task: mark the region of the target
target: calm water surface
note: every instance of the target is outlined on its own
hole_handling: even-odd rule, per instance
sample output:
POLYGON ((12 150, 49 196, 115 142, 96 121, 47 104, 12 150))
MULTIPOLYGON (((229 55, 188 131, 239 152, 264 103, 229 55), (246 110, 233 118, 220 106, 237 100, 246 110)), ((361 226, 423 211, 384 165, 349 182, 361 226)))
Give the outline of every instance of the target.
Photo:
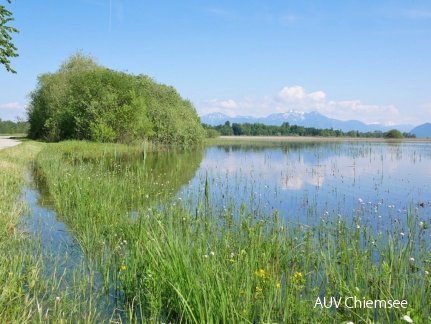
POLYGON ((427 142, 394 143, 384 142, 344 142, 320 143, 280 143, 269 146, 259 145, 236 145, 208 147, 195 177, 182 188, 176 199, 190 199, 196 204, 203 193, 207 178, 211 203, 216 213, 230 207, 245 203, 256 216, 267 214, 277 210, 284 219, 290 222, 298 222, 311 225, 323 220, 329 215, 339 215, 353 221, 367 222, 374 226, 403 221, 410 210, 421 221, 430 223, 431 177, 431 143, 427 142), (361 211, 368 216, 359 220, 355 216, 361 211))

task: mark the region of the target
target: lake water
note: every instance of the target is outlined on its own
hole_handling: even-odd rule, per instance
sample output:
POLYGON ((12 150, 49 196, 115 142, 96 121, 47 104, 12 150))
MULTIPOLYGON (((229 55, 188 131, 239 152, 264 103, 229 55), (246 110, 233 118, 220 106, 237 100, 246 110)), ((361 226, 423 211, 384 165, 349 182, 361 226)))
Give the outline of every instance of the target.
MULTIPOLYGON (((235 216, 242 207, 258 221, 276 213, 289 224, 305 226, 330 223, 341 218, 353 226, 371 228, 374 232, 393 233, 401 237, 409 237, 408 219, 414 219, 413 225, 430 244, 431 229, 431 142, 321 142, 248 142, 235 145, 208 146, 202 150, 178 152, 160 152, 153 154, 104 159, 103 168, 95 162, 95 170, 105 170, 104 176, 92 181, 95 187, 103 185, 105 179, 127 183, 116 196, 121 197, 120 203, 124 217, 136 217, 147 213, 148 207, 166 204, 171 199, 173 204, 184 204, 192 209, 210 206, 211 212, 216 216, 231 213, 235 216)), ((30 235, 40 237, 43 261, 47 264, 54 262, 60 275, 65 273, 61 287, 75 295, 72 273, 81 273, 85 277, 93 276, 88 286, 98 292, 97 309, 107 316, 115 312, 119 318, 125 318, 125 314, 117 310, 117 305, 121 300, 116 291, 110 288, 108 298, 102 294, 102 277, 92 265, 92 260, 87 258, 65 223, 55 213, 45 183, 38 181, 37 190, 28 188, 24 191, 24 196, 32 210, 25 225, 30 235)), ((56 275, 48 265, 45 274, 47 278, 56 275)), ((86 166, 83 161, 78 167, 86 166)))
MULTIPOLYGON (((237 207, 244 202, 255 216, 267 215, 277 210, 286 221, 311 225, 318 223, 332 215, 338 215, 345 218, 359 226, 363 226, 365 222, 375 228, 396 223, 403 224, 409 211, 423 224, 430 224, 431 176, 431 142, 383 142, 284 142, 255 145, 237 145, 215 146, 206 148, 203 159, 193 179, 183 186, 176 198, 183 200, 192 200, 195 204, 203 195, 206 180, 208 180, 209 198, 215 212, 222 212, 233 205, 237 207)), ((402 224, 400 230, 405 230, 402 224)))

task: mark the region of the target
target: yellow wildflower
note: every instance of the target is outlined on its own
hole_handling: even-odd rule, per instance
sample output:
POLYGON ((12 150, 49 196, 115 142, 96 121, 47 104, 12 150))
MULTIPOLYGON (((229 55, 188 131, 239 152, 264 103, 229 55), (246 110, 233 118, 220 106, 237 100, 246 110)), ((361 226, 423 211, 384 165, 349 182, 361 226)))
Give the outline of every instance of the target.
POLYGON ((260 270, 255 271, 255 275, 258 277, 263 278, 267 275, 265 275, 265 271, 264 269, 260 269, 260 270))
POLYGON ((122 271, 126 270, 126 266, 124 265, 122 265, 121 268, 122 271))
POLYGON ((295 272, 293 276, 291 278, 292 280, 296 280, 302 278, 302 273, 300 272, 295 272))
POLYGON ((281 285, 280 283, 276 283, 276 289, 280 289, 281 285))

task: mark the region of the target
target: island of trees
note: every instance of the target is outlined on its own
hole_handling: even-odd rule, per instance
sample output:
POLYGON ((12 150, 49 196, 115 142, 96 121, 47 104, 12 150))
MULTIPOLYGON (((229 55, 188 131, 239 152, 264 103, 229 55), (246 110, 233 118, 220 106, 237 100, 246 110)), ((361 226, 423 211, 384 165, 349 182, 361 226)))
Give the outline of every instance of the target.
POLYGON ((31 139, 41 139, 49 141, 57 141, 70 139, 128 143, 144 140, 167 144, 193 145, 202 141, 205 133, 195 109, 190 101, 182 99, 173 87, 157 83, 146 75, 133 75, 122 72, 115 71, 99 65, 94 59, 81 53, 76 53, 63 63, 55 73, 46 73, 39 76, 36 89, 30 94, 30 103, 27 110, 29 126, 28 135, 31 139))
POLYGON ((207 131, 207 137, 216 137, 221 135, 226 136, 238 136, 242 135, 249 136, 309 136, 332 137, 352 137, 375 138, 415 138, 415 134, 403 133, 395 129, 393 129, 387 132, 378 131, 378 130, 371 132, 360 132, 356 130, 353 130, 346 132, 340 130, 328 129, 321 129, 313 127, 307 127, 295 125, 291 125, 287 122, 284 122, 281 126, 267 125, 260 123, 231 123, 227 121, 223 124, 212 126, 204 123, 203 126, 207 131))

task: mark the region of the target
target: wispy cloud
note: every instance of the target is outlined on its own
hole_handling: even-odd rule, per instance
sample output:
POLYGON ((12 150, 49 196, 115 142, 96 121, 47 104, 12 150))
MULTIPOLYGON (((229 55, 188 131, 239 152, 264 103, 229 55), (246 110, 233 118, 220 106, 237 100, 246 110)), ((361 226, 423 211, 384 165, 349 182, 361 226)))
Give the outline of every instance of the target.
POLYGON ((0 104, 0 109, 20 109, 24 107, 18 102, 9 102, 11 103, 6 103, 0 104))
POLYGON ((226 9, 224 9, 216 7, 210 7, 205 9, 206 12, 214 16, 216 16, 224 18, 235 18, 236 16, 237 15, 233 12, 226 9))
MULTIPOLYGON (((271 96, 259 97, 247 97, 236 101, 232 99, 226 100, 213 99, 202 103, 197 104, 198 110, 201 115, 213 112, 221 112, 230 116, 241 115, 251 115, 257 117, 264 117, 272 113, 285 112, 291 109, 307 112, 313 111, 317 111, 328 117, 343 120, 359 120, 365 123, 379 123, 387 125, 405 123, 398 110, 394 105, 383 105, 367 104, 363 103, 359 100, 347 100, 341 101, 327 100, 326 92, 320 91, 309 92, 301 86, 286 86, 277 93, 271 96)), ((423 107, 424 115, 427 109, 431 110, 431 105, 423 107)))
POLYGON ((26 106, 21 104, 18 102, 11 102, 7 103, 4 103, 0 104, 0 118, 3 120, 15 120, 18 118, 24 118, 26 114, 26 106))
POLYGON ((412 9, 404 12, 404 16, 414 19, 430 19, 431 17, 431 11, 421 10, 416 9, 412 9))

